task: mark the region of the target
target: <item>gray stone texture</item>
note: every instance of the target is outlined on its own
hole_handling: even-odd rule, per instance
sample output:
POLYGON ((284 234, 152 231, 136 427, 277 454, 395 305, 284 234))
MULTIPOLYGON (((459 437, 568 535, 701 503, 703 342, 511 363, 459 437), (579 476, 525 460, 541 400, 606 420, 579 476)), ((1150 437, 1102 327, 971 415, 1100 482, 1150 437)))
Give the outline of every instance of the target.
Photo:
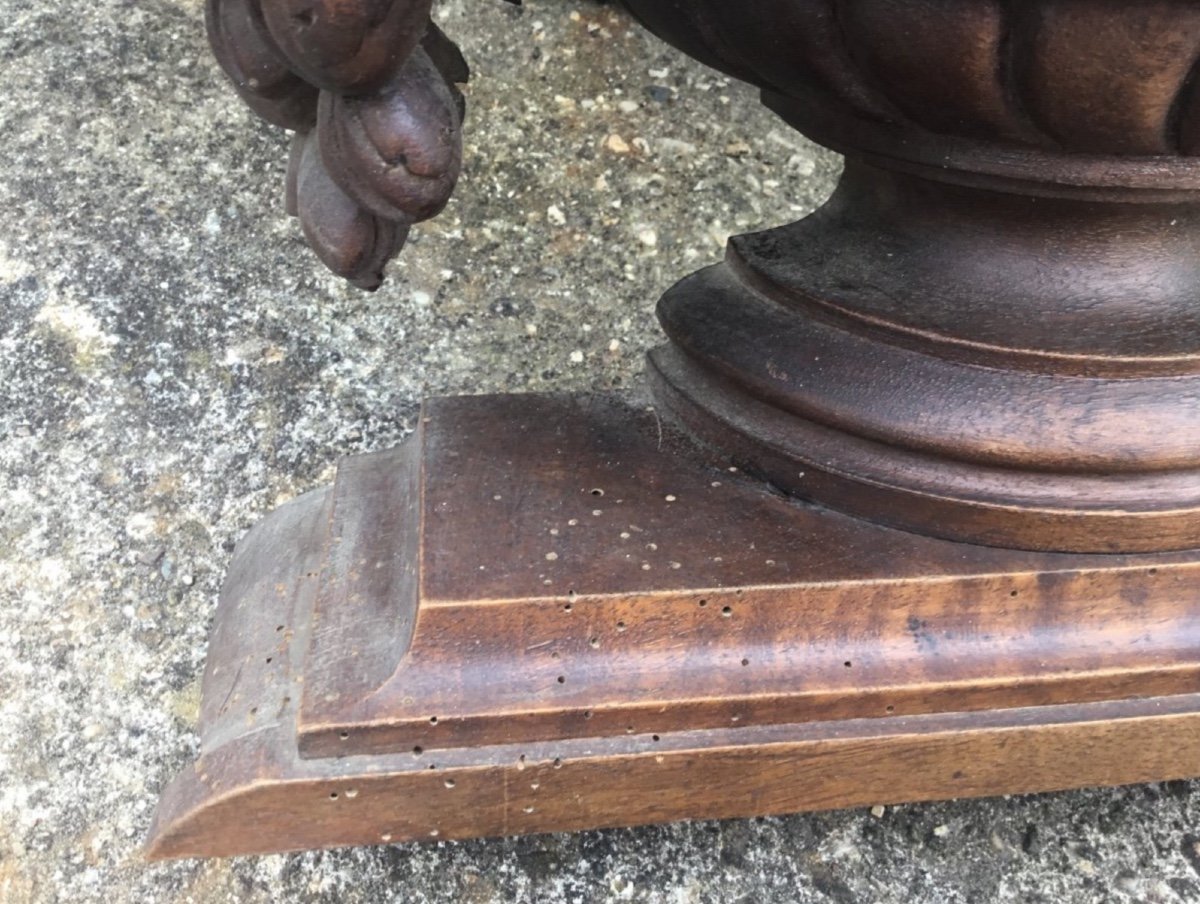
POLYGON ((322 271, 281 209, 286 136, 251 119, 222 80, 204 45, 201 0, 0 0, 0 754, 0 902, 34 902, 773 902, 1194 901, 1200 899, 1200 786, 1181 782, 1124 789, 518 839, 422 845, 147 866, 138 854, 160 788, 195 755, 198 681, 221 575, 236 540, 271 507, 329 481, 338 457, 400 443, 426 394, 634 386, 645 350, 660 340, 651 311, 656 295, 685 272, 719 258, 726 235, 781 223, 810 211, 830 190, 840 162, 788 130, 755 103, 753 92, 680 57, 609 8, 577 0, 532 0, 521 10, 493 0, 443 0, 436 17, 474 65, 466 174, 446 215, 420 228, 379 294, 360 294, 322 271))

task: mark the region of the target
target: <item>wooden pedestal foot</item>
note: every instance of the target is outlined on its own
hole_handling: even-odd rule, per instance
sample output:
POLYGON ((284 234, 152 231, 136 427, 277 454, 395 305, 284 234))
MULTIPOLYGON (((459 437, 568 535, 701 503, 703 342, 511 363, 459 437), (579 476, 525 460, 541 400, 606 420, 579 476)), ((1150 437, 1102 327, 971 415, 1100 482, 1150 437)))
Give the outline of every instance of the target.
MULTIPOLYGON (((732 241, 726 262, 682 280, 658 305, 669 344, 651 356, 657 412, 619 396, 507 396, 433 401, 406 447, 344 462, 333 487, 282 508, 245 540, 223 592, 204 685, 201 759, 165 793, 149 850, 154 857, 244 853, 349 844, 534 832, 1109 784, 1200 775, 1200 179, 1199 13, 1194 4, 905 0, 776 0, 760 4, 625 0, 648 27, 705 62, 756 85, 787 123, 847 156, 837 192, 805 221, 732 241)), ((460 168, 462 58, 428 20, 429 0, 321 3, 300 17, 267 0, 209 0, 216 54, 256 111, 300 133, 288 201, 327 264, 369 288, 411 224, 440 210, 460 168)))
POLYGON ((528 396, 442 399, 427 404, 418 433, 398 450, 348 459, 331 488, 295 500, 265 520, 242 543, 223 591, 204 679, 200 758, 165 791, 148 849, 151 857, 216 856, 320 847, 553 831, 1171 779, 1200 773, 1200 552, 1094 556, 974 547, 895 530, 794 500, 697 453, 659 413, 623 396, 528 396))

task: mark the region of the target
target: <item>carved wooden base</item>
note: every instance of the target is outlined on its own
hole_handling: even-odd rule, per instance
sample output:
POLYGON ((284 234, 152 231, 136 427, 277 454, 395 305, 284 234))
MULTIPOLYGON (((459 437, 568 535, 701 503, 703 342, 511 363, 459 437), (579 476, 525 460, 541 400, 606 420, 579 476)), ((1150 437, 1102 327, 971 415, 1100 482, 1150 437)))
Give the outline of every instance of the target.
POLYGON ((242 542, 223 592, 204 681, 200 758, 164 794, 148 848, 151 857, 215 856, 341 845, 526 833, 1159 780, 1200 775, 1200 554, 1066 555, 969 546, 902 532, 790 499, 718 462, 706 462, 654 410, 621 396, 529 396, 439 399, 427 404, 419 433, 399 450, 347 459, 333 487, 296 500, 267 518, 242 542))
POLYGON ((952 540, 1037 550, 1108 553, 1200 548, 1200 321, 1194 300, 1200 280, 1200 194, 1183 192, 1166 199, 1144 190, 1080 189, 1066 190, 1015 182, 1008 191, 956 184, 932 167, 915 176, 872 166, 850 157, 837 191, 821 209, 798 223, 732 239, 724 262, 687 277, 662 296, 657 311, 670 343, 653 354, 651 373, 658 397, 696 433, 787 492, 872 520, 952 540))

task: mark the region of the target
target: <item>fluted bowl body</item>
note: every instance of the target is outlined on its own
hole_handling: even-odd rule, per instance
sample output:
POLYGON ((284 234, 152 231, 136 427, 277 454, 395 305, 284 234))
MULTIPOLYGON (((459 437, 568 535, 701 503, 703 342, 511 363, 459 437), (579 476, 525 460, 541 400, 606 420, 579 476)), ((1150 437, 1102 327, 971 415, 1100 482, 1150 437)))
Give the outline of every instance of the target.
POLYGON ((744 0, 624 0, 631 10, 654 32, 704 62, 754 84, 798 108, 821 106, 852 116, 944 136, 1059 151, 1109 155, 1194 155, 1200 152, 1200 85, 1193 76, 1200 54, 1200 4, 1184 0, 1049 0, 1015 3, 1004 0, 744 0))

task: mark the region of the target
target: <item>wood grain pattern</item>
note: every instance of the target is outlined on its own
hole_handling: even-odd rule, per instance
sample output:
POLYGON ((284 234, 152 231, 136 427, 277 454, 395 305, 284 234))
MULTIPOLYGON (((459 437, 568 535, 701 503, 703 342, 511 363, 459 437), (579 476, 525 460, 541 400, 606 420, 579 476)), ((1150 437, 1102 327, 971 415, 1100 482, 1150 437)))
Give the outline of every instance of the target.
POLYGON ((951 717, 931 717, 821 725, 812 730, 794 726, 699 733, 665 744, 567 742, 468 751, 470 756, 446 755, 430 769, 405 754, 370 759, 302 760, 286 755, 293 742, 282 726, 242 738, 204 760, 167 790, 147 853, 150 858, 219 857, 305 849, 569 831, 672 821, 687 818, 732 818, 826 809, 1184 778, 1200 773, 1200 697, 1190 695, 951 717))
MULTIPOLYGON (((346 462, 332 488, 285 506, 245 540, 224 589, 204 684, 201 759, 165 792, 149 850, 157 858, 555 830, 1133 782, 1200 774, 1200 166, 1199 12, 1185 1, 765 0, 760 4, 627 0, 646 25, 704 61, 762 87, 765 101, 793 125, 848 156, 843 179, 830 201, 805 221, 732 241, 725 262, 682 280, 658 305, 668 344, 650 356, 655 409, 616 396, 509 396, 432 402, 406 447, 346 462)), ((439 210, 458 172, 464 62, 441 34, 417 28, 429 11, 424 0, 210 0, 210 27, 220 60, 254 109, 305 134, 294 143, 287 200, 328 265, 369 289, 412 222, 439 210)))
POLYGON ((204 684, 201 759, 167 791, 150 846, 153 856, 211 855, 344 844, 543 831, 697 817, 744 815, 1167 778, 1199 769, 1200 561, 1193 552, 1150 556, 1079 556, 969 547, 885 528, 793 500, 689 452, 689 441, 655 411, 620 397, 499 396, 434 401, 424 410, 422 432, 401 450, 350 460, 330 490, 305 497, 272 516, 241 545, 224 592, 204 684))
POLYGON ((962 708, 1100 698, 1127 682, 1153 684, 1162 694, 1196 686, 1196 665, 1173 657, 1200 644, 1200 617, 1178 605, 1200 593, 1191 568, 1149 579, 1145 564, 1026 555, 1030 576, 1008 575, 1016 559, 996 553, 964 560, 959 546, 878 530, 781 500, 718 470, 672 468, 672 454, 650 449, 659 428, 651 415, 601 399, 587 405, 501 397, 431 404, 426 416, 436 424, 418 458, 410 448, 350 462, 332 489, 332 560, 324 570, 298 727, 302 756, 334 756, 558 738, 720 727, 734 717, 750 722, 784 722, 932 711, 949 696, 962 708), (1110 609, 1143 590, 1148 579, 1171 589, 1161 608, 1148 603, 1125 617, 1124 628, 1147 639, 1127 654, 1110 650, 1110 609), (488 456, 464 460, 461 437, 489 435, 488 456), (695 525, 720 522, 724 529, 698 534, 695 525), (347 516, 358 526, 354 535, 339 528, 347 516))

